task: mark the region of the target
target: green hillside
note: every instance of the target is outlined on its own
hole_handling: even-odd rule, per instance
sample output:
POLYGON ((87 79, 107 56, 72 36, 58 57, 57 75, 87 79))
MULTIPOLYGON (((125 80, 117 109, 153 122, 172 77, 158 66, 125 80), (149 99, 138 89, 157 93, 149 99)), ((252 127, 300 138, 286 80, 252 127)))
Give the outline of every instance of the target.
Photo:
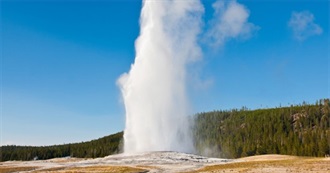
MULTIPOLYGON (((195 120, 195 127, 193 131, 195 139, 194 141, 198 154, 216 157, 233 158, 263 154, 284 154, 306 156, 317 156, 322 157, 326 155, 330 155, 330 104, 329 99, 324 99, 312 104, 304 104, 287 107, 253 110, 249 110, 245 108, 226 111, 215 111, 198 114, 194 116, 195 120)), ((64 157, 68 156, 86 158, 102 157, 119 152, 123 133, 119 132, 99 139, 86 142, 70 144, 38 147, 24 146, 4 146, 0 147, 0 161, 13 160, 32 160, 37 157, 39 159, 47 159, 57 157, 64 157)))
POLYGON ((239 110, 223 111, 216 111, 198 114, 196 118, 195 131, 195 145, 199 154, 217 157, 236 158, 247 156, 265 154, 283 154, 305 156, 317 156, 321 157, 326 155, 330 155, 330 106, 329 99, 323 99, 314 104, 304 104, 297 106, 255 110, 247 110, 245 107, 239 110))

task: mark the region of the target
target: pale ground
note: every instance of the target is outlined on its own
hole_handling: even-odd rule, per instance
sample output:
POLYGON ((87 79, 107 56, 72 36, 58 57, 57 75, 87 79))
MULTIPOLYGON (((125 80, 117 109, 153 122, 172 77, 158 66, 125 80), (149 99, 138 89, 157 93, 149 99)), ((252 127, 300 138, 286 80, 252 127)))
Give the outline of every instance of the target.
POLYGON ((0 162, 0 173, 15 172, 29 172, 33 173, 46 172, 73 173, 92 172, 106 173, 115 172, 133 173, 152 172, 187 172, 203 172, 234 173, 248 172, 249 173, 255 172, 278 173, 296 173, 300 172, 315 173, 330 173, 330 158, 320 158, 300 157, 280 155, 267 155, 248 157, 234 160, 224 159, 210 158, 189 154, 173 152, 148 152, 150 153, 129 154, 121 154, 109 156, 103 158, 91 159, 61 158, 39 161, 14 161, 0 162))

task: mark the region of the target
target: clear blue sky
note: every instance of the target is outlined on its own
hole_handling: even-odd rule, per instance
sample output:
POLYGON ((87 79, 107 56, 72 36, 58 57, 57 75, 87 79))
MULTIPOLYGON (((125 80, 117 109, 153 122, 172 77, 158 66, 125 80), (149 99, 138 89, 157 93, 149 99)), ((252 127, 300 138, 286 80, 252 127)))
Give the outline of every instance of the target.
MULTIPOLYGON (((2 77, 1 86, 2 90, 1 127, 1 144, 34 145, 46 145, 86 141, 124 130, 124 111, 116 81, 121 74, 128 71, 134 60, 134 41, 139 33, 139 15, 142 3, 138 0, 122 1, 118 0, 86 1, 78 0, 64 1, 13 1, 3 0, 1 4, 1 63, 2 77)), ((193 87, 190 94, 192 112, 209 111, 219 109, 239 108, 243 106, 253 109, 300 103, 304 101, 312 103, 321 98, 329 98, 329 13, 330 5, 328 0, 287 2, 283 0, 264 1, 249 0, 240 2, 251 12, 248 21, 260 28, 248 39, 231 39, 221 49, 213 50, 203 45, 204 58, 195 65, 201 81, 205 81, 205 85, 193 87), (294 15, 314 15, 309 27, 299 31, 301 35, 295 35, 294 27, 289 24, 294 15), (323 31, 317 31, 316 26, 323 31)), ((208 29, 207 21, 213 16, 212 6, 213 0, 203 1, 205 8, 205 24, 204 31, 208 29)))

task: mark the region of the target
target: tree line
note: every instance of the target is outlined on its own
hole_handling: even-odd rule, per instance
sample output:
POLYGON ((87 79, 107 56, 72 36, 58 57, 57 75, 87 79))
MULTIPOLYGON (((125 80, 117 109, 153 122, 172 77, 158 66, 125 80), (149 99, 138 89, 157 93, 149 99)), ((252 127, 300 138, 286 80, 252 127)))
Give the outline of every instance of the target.
POLYGON ((15 160, 32 160, 39 159, 41 160, 54 158, 59 157, 70 157, 87 158, 91 158, 102 157, 113 154, 119 153, 123 134, 123 132, 118 133, 107 136, 94 140, 86 142, 67 144, 62 145, 44 146, 37 147, 33 146, 17 146, 13 145, 5 146, 1 146, 0 151, 0 161, 15 160))
POLYGON ((217 157, 234 158, 264 154, 282 154, 304 156, 317 156, 322 157, 330 155, 330 106, 329 99, 324 99, 312 104, 308 104, 304 103, 300 105, 267 109, 249 110, 244 107, 239 110, 235 109, 228 111, 216 111, 196 114, 196 118, 194 134, 195 138, 195 145, 199 154, 217 157))
MULTIPOLYGON (((287 107, 272 108, 268 109, 249 110, 244 107, 240 109, 223 110, 199 113, 194 116, 195 124, 193 129, 194 143, 196 150, 196 154, 215 157, 230 158, 236 158, 264 154, 283 154, 303 156, 316 156, 321 157, 330 155, 330 103, 329 99, 322 99, 313 104, 308 104, 304 102, 299 105, 294 105, 287 107)), ((113 154, 120 153, 122 144, 123 132, 119 132, 99 139, 86 142, 58 145, 37 147, 29 146, 17 146, 13 145, 0 147, 0 161, 16 160, 48 159, 58 157, 69 157, 89 158, 102 157, 113 154)))

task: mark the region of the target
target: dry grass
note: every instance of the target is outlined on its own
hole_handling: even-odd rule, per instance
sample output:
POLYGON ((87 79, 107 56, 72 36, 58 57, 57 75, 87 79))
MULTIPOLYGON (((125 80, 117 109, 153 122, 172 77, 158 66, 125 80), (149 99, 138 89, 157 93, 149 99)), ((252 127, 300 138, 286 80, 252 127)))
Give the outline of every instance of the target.
POLYGON ((32 172, 35 173, 39 173, 46 172, 51 173, 55 172, 60 173, 119 173, 117 172, 124 173, 141 173, 146 172, 149 170, 134 167, 124 166, 89 166, 85 167, 78 167, 66 168, 62 167, 58 168, 47 169, 35 171, 32 172))
POLYGON ((9 173, 14 172, 27 171, 31 171, 36 169, 37 168, 39 167, 14 167, 4 166, 0 166, 0 173, 9 173))
POLYGON ((138 168, 150 170, 155 170, 160 169, 160 168, 156 166, 142 165, 137 165, 134 167, 138 168))
POLYGON ((282 158, 274 158, 266 155, 264 159, 256 157, 247 158, 243 159, 238 159, 243 161, 241 162, 237 162, 217 165, 207 166, 201 169, 194 171, 189 172, 192 173, 203 172, 224 173, 253 173, 257 172, 280 173, 302 173, 300 172, 309 173, 330 173, 330 159, 319 158, 297 157, 288 156, 288 157, 283 156, 282 158), (265 158, 269 158, 268 160, 265 158))
POLYGON ((32 172, 34 173, 49 172, 55 172, 60 171, 65 169, 67 167, 56 167, 52 168, 40 169, 38 170, 32 172))

